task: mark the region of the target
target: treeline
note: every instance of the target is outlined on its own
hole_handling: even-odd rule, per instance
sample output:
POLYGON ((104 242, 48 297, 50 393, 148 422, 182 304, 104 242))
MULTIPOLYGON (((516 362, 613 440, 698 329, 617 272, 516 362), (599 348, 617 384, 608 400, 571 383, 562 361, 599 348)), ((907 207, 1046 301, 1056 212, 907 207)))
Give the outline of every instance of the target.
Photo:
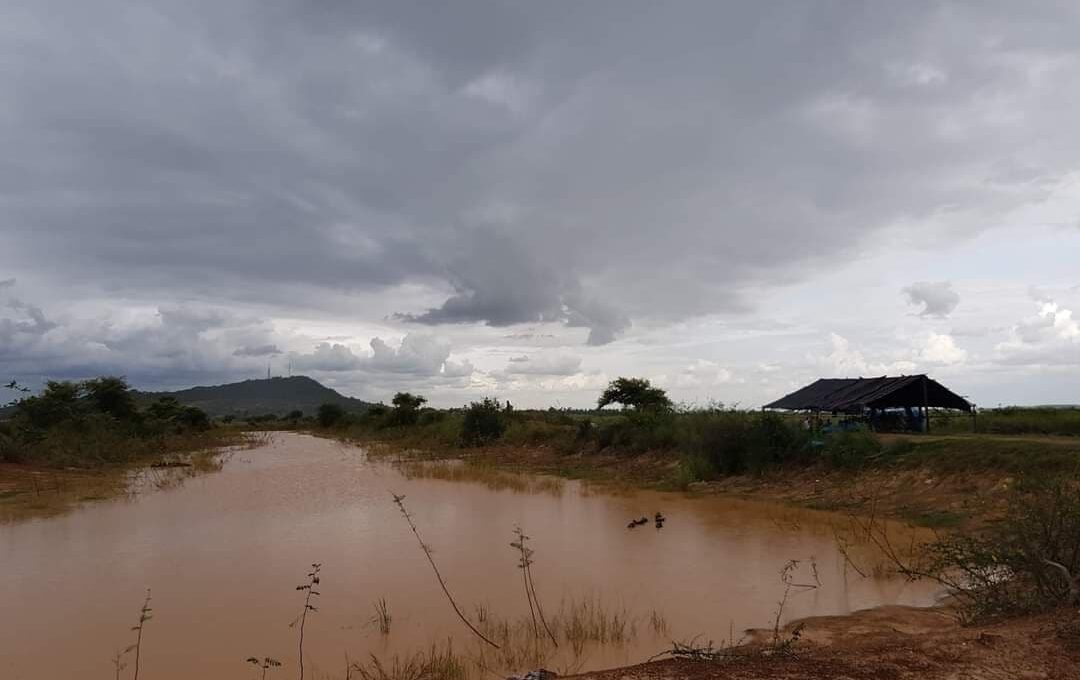
MULTIPOLYGON (((142 457, 215 444, 215 438, 208 435, 212 427, 211 419, 201 409, 183 405, 169 397, 160 398, 141 408, 127 381, 118 377, 100 377, 83 381, 50 381, 39 395, 23 397, 14 403, 12 417, 0 422, 0 462, 30 463, 68 467, 93 467, 132 462, 142 457)), ((10 390, 27 391, 13 382, 6 385, 10 390)))
MULTIPOLYGON (((640 378, 617 378, 600 394, 595 411, 523 411, 491 397, 458 409, 438 410, 425 407, 425 397, 404 392, 396 395, 390 405, 375 405, 363 414, 348 414, 332 403, 321 406, 314 425, 350 438, 392 440, 409 447, 439 449, 492 445, 547 448, 563 454, 663 455, 677 459, 674 485, 682 487, 728 475, 760 473, 771 468, 819 466, 830 469, 853 470, 869 467, 933 467, 949 472, 992 468, 1010 472, 1059 472, 1077 469, 1077 457, 1072 448, 1051 443, 1019 442, 986 438, 938 440, 932 437, 884 442, 859 421, 847 418, 828 427, 810 427, 805 417, 727 408, 723 406, 681 407, 673 404, 663 390, 640 378)), ((1028 433, 1020 423, 1038 424, 1050 434, 1067 433, 1080 412, 1064 409, 1010 409, 979 416, 989 430, 1028 433)))
POLYGON ((676 407, 662 390, 643 378, 620 378, 612 381, 599 397, 596 412, 518 411, 510 403, 487 397, 462 409, 440 410, 425 408, 426 398, 408 393, 397 393, 390 406, 376 405, 363 414, 351 415, 331 403, 321 406, 316 420, 319 427, 352 437, 395 440, 405 445, 432 448, 472 447, 490 445, 546 447, 565 454, 588 454, 592 453, 676 455, 680 460, 678 482, 683 485, 724 475, 759 472, 771 466, 820 463, 843 468, 857 467, 883 452, 874 434, 858 427, 826 434, 808 429, 801 419, 770 413, 743 411, 716 406, 690 409, 676 407), (621 405, 621 411, 598 410, 613 404, 621 405))

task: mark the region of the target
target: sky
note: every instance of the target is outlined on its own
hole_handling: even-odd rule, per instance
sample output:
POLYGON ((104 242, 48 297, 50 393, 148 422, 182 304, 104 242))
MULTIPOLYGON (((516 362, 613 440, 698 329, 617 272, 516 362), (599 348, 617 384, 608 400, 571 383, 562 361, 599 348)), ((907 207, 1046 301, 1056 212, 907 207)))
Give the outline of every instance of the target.
POLYGON ((141 389, 168 389, 274 375, 307 374, 349 395, 385 402, 398 390, 419 392, 441 407, 492 395, 526 407, 590 407, 607 381, 619 376, 646 376, 681 403, 759 406, 818 378, 928 373, 981 406, 1080 402, 1080 6, 1073 2, 747 2, 614 0, 593 2, 270 0, 1 0, 0 16, 0 377, 36 387, 48 380, 119 374, 141 389))

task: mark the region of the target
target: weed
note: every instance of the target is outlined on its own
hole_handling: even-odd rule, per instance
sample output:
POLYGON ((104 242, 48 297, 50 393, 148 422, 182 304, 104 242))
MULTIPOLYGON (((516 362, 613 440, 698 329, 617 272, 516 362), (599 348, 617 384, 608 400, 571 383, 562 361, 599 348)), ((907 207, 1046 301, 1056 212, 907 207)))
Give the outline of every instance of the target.
POLYGON ((514 532, 517 540, 510 543, 510 546, 519 552, 518 568, 522 571, 524 585, 533 625, 534 637, 539 638, 539 631, 537 625, 537 617, 538 615, 547 635, 555 646, 558 647, 558 643, 547 621, 544 616, 540 601, 536 593, 531 568, 534 551, 527 546, 528 537, 520 527, 515 527, 514 532))
MULTIPOLYGON (((125 650, 125 653, 134 652, 135 657, 134 661, 133 680, 138 680, 140 671, 141 649, 142 642, 145 624, 152 618, 152 608, 150 607, 151 597, 151 591, 147 589, 146 596, 143 605, 140 610, 140 614, 137 626, 133 626, 131 630, 137 632, 136 642, 125 650)), ((119 672, 119 666, 117 666, 117 672, 119 672)), ((116 664, 120 663, 117 659, 116 664)))
POLYGON ((1046 610, 1080 601, 1080 499, 1080 485, 1071 478, 1023 479, 1013 492, 1003 517, 977 534, 945 534, 928 544, 919 556, 902 555, 883 528, 873 517, 867 520, 854 520, 901 574, 913 579, 929 578, 948 588, 961 604, 961 616, 970 620, 1011 614, 1046 610))
POLYGON ((295 590, 304 592, 305 596, 303 609, 300 615, 291 623, 290 627, 298 624, 299 630, 298 653, 299 675, 300 680, 304 679, 304 658, 303 653, 305 629, 308 614, 317 611, 317 607, 312 604, 312 599, 319 597, 320 592, 314 588, 320 584, 320 577, 321 563, 312 563, 311 570, 307 575, 307 582, 296 586, 295 590))
POLYGON ((441 649, 433 645, 427 653, 418 653, 406 656, 395 655, 389 664, 384 664, 376 655, 371 655, 369 662, 365 664, 353 663, 349 666, 350 672, 355 671, 360 680, 463 680, 468 676, 465 661, 454 652, 452 645, 448 640, 445 648, 441 649))
POLYGON ((663 614, 655 610, 650 611, 649 624, 655 636, 666 636, 668 633, 668 623, 663 614))
POLYGON ((282 665, 280 661, 268 656, 261 658, 253 657, 246 658, 246 662, 254 666, 261 671, 260 680, 265 680, 269 671, 282 665))
POLYGON ((381 598, 374 604, 375 614, 372 619, 372 622, 377 628, 382 635, 389 635, 391 627, 392 617, 390 613, 387 600, 385 598, 381 598))
POLYGON ((117 650, 111 659, 115 673, 115 680, 120 680, 121 673, 127 666, 126 662, 122 661, 126 651, 121 650, 117 650))

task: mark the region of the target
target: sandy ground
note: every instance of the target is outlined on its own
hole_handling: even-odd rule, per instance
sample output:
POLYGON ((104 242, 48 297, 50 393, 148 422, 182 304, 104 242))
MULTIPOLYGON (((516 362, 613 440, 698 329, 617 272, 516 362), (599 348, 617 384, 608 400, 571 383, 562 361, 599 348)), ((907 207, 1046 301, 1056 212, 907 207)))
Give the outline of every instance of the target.
MULTIPOLYGON (((902 607, 882 607, 844 616, 810 618, 803 621, 801 638, 790 655, 770 654, 754 642, 727 659, 705 662, 670 659, 578 676, 589 680, 659 680, 703 679, 759 680, 771 679, 926 680, 1061 680, 1080 679, 1080 610, 1067 610, 972 627, 961 626, 951 612, 943 608, 921 609, 902 607)), ((751 637, 760 642, 771 639, 772 631, 758 631, 751 637)))

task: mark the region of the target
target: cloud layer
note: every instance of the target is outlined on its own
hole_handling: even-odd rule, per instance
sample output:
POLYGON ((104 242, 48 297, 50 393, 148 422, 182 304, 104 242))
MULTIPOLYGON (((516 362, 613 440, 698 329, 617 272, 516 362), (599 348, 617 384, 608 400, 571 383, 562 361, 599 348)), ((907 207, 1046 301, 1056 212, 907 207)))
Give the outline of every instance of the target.
POLYGON ((870 10, 846 4, 604 1, 573 5, 463 0, 450 12, 407 0, 367 3, 241 0, 143 1, 16 0, 6 5, 0 37, 0 224, 0 294, 13 297, 0 314, 0 371, 39 376, 111 370, 161 385, 240 375, 291 356, 295 370, 322 371, 353 389, 372 390, 427 378, 432 390, 492 390, 511 374, 518 389, 573 391, 603 375, 647 372, 688 390, 773 390, 779 387, 759 366, 798 364, 797 371, 970 366, 1033 357, 1032 343, 1068 366, 1070 281, 1047 252, 1020 269, 993 246, 965 248, 991 231, 1016 240, 1047 228, 1075 247, 1080 99, 1080 10, 1067 3, 893 3, 870 10), (1055 289, 1060 308, 1023 322, 1017 292, 1037 283, 1055 289), (855 291, 874 288, 857 330, 841 317, 855 291), (1003 331, 967 347, 945 322, 1003 331), (686 335, 704 329, 731 340, 711 347, 686 335), (983 304, 985 290, 1009 297, 1008 306, 983 304), (813 292, 832 301, 818 316, 813 292), (877 270, 860 274, 858 263, 874 258, 877 270), (952 255, 930 266, 929 249, 952 255), (836 357, 818 364, 822 345, 836 357))

